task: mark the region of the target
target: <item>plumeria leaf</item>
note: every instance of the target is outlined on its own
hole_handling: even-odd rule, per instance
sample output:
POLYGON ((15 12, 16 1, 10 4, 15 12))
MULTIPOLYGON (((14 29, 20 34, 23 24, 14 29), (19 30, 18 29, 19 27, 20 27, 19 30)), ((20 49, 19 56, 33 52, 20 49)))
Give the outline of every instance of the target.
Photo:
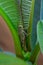
POLYGON ((37 25, 37 36, 40 47, 42 54, 43 52, 43 21, 39 21, 37 25))

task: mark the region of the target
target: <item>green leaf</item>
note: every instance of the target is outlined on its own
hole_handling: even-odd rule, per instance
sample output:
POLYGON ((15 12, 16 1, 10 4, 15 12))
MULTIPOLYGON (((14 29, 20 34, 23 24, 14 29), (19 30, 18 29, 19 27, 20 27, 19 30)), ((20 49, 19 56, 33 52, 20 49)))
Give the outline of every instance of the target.
POLYGON ((31 52, 27 52, 27 53, 23 51, 22 51, 24 58, 24 60, 27 60, 25 61, 29 60, 30 56, 31 56, 31 52))
POLYGON ((31 53, 30 60, 33 64, 37 58, 38 55, 40 50, 39 43, 37 43, 34 48, 34 49, 31 53))
POLYGON ((24 57, 22 55, 22 53, 21 45, 18 33, 18 25, 20 21, 20 17, 17 4, 16 2, 18 1, 14 0, 7 0, 3 1, 5 0, 0 0, 0 16, 2 16, 9 28, 11 32, 14 42, 15 49, 16 51, 16 55, 20 57, 24 57), (19 52, 19 53, 18 54, 18 52, 19 52))
POLYGON ((42 54, 43 52, 43 20, 41 21, 39 21, 37 25, 37 36, 40 47, 42 54))
POLYGON ((6 54, 2 52, 2 54, 0 51, 0 65, 32 65, 32 63, 29 63, 23 60, 13 56, 6 54))
POLYGON ((0 0, 0 6, 10 19, 12 23, 16 29, 17 30, 18 29, 18 25, 20 21, 20 13, 19 12, 17 0, 7 0, 3 1, 5 0, 0 0))
POLYGON ((31 36, 32 32, 31 34, 32 30, 32 24, 34 11, 35 0, 32 0, 31 12, 30 13, 29 22, 28 33, 27 41, 28 43, 27 42, 28 50, 32 50, 32 45, 31 40, 31 36))
MULTIPOLYGON (((29 29, 28 29, 29 41, 28 44, 30 44, 31 50, 33 50, 37 40, 37 22, 38 22, 38 20, 40 20, 40 7, 41 7, 41 0, 33 0, 33 4, 32 4, 32 10, 31 10, 32 11, 30 16, 29 29)), ((28 46, 29 46, 29 45, 28 46)))
POLYGON ((32 26, 31 39, 32 49, 33 49, 36 43, 37 39, 37 24, 39 19, 40 21, 40 10, 41 4, 41 0, 35 0, 34 11, 33 19, 32 26))
POLYGON ((21 0, 22 2, 21 6, 22 8, 22 17, 24 25, 25 30, 27 30, 29 25, 29 17, 31 12, 32 0, 21 0))

